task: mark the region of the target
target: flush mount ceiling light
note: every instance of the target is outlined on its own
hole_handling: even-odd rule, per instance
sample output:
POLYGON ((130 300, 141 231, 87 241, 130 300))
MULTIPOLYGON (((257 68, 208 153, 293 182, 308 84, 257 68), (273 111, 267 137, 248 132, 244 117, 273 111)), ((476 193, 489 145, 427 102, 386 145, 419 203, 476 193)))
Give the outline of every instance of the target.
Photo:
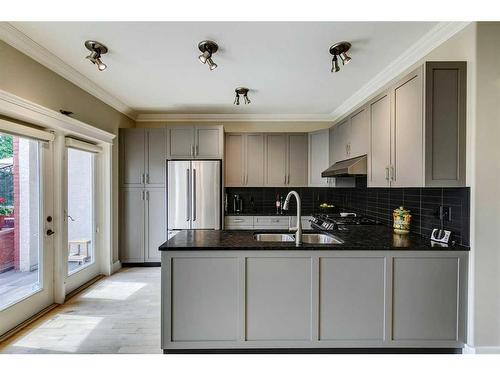
POLYGON ((210 70, 214 70, 217 66, 212 59, 212 54, 216 52, 218 50, 218 46, 215 42, 208 40, 206 40, 199 43, 198 46, 199 49, 202 53, 199 57, 200 62, 204 64, 208 63, 210 70))
POLYGON ((85 46, 91 53, 85 58, 91 61, 95 65, 96 65, 99 71, 104 71, 107 67, 107 65, 103 63, 101 59, 101 55, 108 53, 108 48, 100 42, 89 40, 85 41, 85 46))
POLYGON ((239 87, 235 89, 236 96, 235 97, 234 103, 235 105, 239 105, 240 103, 240 95, 242 95, 244 100, 245 105, 246 104, 250 104, 251 102, 249 98, 248 97, 248 93, 249 89, 244 87, 239 87))
POLYGON ((342 65, 348 64, 352 59, 347 55, 347 51, 350 49, 351 45, 349 42, 343 42, 339 42, 334 44, 330 47, 329 52, 333 55, 331 72, 338 72, 340 69, 338 62, 338 57, 342 61, 342 65))

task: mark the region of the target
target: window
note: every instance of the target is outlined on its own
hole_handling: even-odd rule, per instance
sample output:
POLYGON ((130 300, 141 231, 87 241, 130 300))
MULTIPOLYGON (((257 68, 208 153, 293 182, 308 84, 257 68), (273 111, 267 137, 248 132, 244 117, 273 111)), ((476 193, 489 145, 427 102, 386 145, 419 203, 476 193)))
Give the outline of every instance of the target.
POLYGON ((94 263, 95 259, 95 174, 95 154, 90 152, 72 148, 67 148, 67 186, 68 190, 67 203, 68 247, 68 274, 74 273, 94 263))
POLYGON ((40 161, 40 142, 35 140, 0 133, 0 311, 42 289, 42 258, 42 242, 43 238, 41 226, 42 220, 40 161))

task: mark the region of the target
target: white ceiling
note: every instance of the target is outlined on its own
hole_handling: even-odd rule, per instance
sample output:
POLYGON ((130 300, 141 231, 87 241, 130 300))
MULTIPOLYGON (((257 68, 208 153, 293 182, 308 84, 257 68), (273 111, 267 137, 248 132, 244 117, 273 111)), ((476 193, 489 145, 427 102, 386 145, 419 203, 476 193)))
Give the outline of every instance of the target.
POLYGON ((435 26, 435 22, 34 22, 16 22, 12 25, 102 88, 138 112, 190 114, 292 114, 326 115, 332 112, 395 59, 402 54, 435 26), (335 74, 330 73, 331 57, 328 51, 330 44, 344 40, 351 42, 351 62, 335 74), (88 52, 83 45, 86 39, 98 40, 108 46, 111 51, 102 58, 109 67, 101 73, 85 58, 88 52), (213 71, 199 62, 197 43, 205 39, 215 40, 221 49, 212 57, 219 67, 213 71), (238 86, 250 87, 251 105, 233 106, 234 90, 238 86))

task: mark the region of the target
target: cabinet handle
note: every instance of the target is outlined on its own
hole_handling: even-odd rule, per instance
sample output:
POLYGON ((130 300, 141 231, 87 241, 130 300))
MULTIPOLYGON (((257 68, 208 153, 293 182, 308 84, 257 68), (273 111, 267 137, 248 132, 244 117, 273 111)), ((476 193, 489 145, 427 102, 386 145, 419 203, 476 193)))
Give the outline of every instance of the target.
POLYGON ((146 200, 149 201, 149 191, 147 191, 146 194, 146 200))
POLYGON ((388 180, 389 180, 390 176, 389 178, 390 171, 389 173, 389 167, 388 165, 385 169, 385 179, 388 180))
POLYGON ((190 150, 191 156, 194 156, 194 146, 192 143, 191 148, 191 152, 190 150))
POLYGON ((142 199, 144 202, 145 198, 145 193, 143 190, 141 194, 142 195, 142 199))
POLYGON ((150 182, 150 177, 148 172, 146 175, 146 183, 149 184, 150 182))
POLYGON ((195 147, 195 156, 198 156, 199 154, 199 148, 198 143, 195 147))
POLYGON ((193 207, 193 221, 196 221, 196 203, 197 205, 196 198, 196 169, 193 169, 193 179, 192 183, 193 195, 193 199, 192 203, 193 207))
POLYGON ((284 184, 288 183, 287 182, 287 176, 285 173, 284 180, 284 184))
POLYGON ((242 222, 245 220, 241 219, 234 219, 234 222, 242 222))
POLYGON ((141 175, 141 184, 144 184, 145 182, 145 175, 143 172, 141 175))
POLYGON ((186 221, 189 221, 190 219, 190 203, 189 205, 190 199, 190 170, 188 169, 186 170, 187 182, 187 187, 186 192, 187 190, 186 206, 187 204, 186 211, 186 221))
POLYGON ((395 180, 394 171, 394 166, 391 165, 390 168, 390 180, 393 181, 395 180))
POLYGON ((245 185, 248 185, 248 175, 246 175, 245 178, 245 185))

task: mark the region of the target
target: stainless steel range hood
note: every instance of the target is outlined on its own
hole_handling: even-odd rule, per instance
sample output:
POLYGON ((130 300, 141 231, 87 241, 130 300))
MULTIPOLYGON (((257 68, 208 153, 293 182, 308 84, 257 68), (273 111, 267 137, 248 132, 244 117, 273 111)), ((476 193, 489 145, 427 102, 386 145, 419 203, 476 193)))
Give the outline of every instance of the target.
POLYGON ((367 175, 367 155, 362 156, 353 158, 337 162, 321 173, 321 177, 341 177, 346 176, 367 175))

